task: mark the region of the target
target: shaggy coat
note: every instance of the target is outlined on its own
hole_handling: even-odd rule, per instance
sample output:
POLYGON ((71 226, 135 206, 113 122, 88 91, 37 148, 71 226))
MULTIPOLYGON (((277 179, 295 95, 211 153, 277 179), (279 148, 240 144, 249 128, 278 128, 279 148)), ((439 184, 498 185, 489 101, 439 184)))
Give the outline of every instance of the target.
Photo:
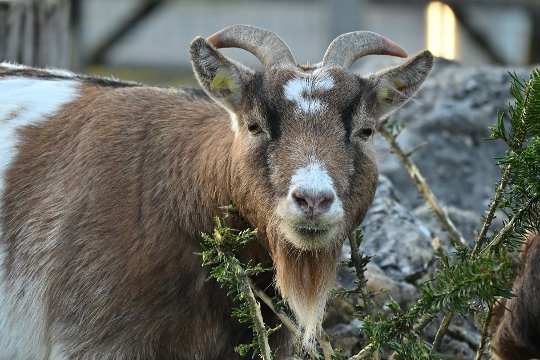
MULTIPOLYGON (((221 213, 220 207, 232 203, 259 233, 259 240, 243 250, 241 257, 274 266, 275 275, 257 280, 261 287, 273 293, 275 284, 290 306, 304 334, 303 346, 310 346, 321 320, 344 239, 363 219, 374 195, 378 177, 372 136, 380 119, 412 97, 431 69, 432 55, 424 51, 404 64, 365 78, 338 67, 305 67, 290 65, 255 72, 226 58, 211 44, 200 37, 192 43, 191 54, 196 76, 205 91, 190 89, 166 89, 82 76, 59 70, 38 70, 4 63, 0 69, 0 359, 236 359, 235 346, 251 339, 250 331, 231 317, 232 304, 224 289, 207 279, 209 270, 201 267, 199 236, 212 231, 212 218, 221 213)), ((292 341, 283 332, 270 339, 280 358, 289 358, 292 341)), ((264 309, 267 323, 275 321, 264 309)))

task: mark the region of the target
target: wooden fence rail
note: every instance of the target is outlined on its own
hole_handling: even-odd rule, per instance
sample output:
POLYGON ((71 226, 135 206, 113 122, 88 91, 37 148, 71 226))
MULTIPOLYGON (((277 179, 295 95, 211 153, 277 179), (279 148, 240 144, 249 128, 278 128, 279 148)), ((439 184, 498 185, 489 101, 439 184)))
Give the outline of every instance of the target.
POLYGON ((71 45, 70 18, 70 0, 0 0, 0 62, 5 60, 33 66, 48 66, 69 68, 71 60, 71 45))

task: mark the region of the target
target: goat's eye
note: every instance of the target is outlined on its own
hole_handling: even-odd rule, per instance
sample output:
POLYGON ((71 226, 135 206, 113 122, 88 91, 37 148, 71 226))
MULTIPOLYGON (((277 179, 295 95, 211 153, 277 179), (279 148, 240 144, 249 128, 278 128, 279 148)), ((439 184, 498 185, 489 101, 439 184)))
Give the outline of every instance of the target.
POLYGON ((256 135, 262 132, 262 129, 258 123, 252 122, 253 123, 248 123, 247 126, 248 131, 253 135, 256 135))
POLYGON ((364 140, 368 139, 371 135, 372 136, 374 131, 373 128, 367 127, 359 129, 356 133, 356 136, 364 140))

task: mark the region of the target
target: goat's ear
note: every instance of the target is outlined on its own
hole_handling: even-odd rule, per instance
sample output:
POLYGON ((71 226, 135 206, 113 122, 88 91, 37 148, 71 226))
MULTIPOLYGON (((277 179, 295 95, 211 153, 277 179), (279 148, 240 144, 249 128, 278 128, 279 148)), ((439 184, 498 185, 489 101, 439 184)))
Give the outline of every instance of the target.
POLYGON ((226 57, 205 39, 201 37, 197 37, 191 42, 190 49, 191 62, 197 79, 202 88, 221 105, 235 114, 242 98, 246 83, 252 78, 253 71, 242 65, 231 60, 226 57))
POLYGON ((408 61, 400 65, 382 70, 370 77, 375 84, 376 105, 373 109, 377 118, 384 118, 409 100, 415 93, 423 83, 431 69, 433 64, 433 56, 427 49, 420 52, 408 61))

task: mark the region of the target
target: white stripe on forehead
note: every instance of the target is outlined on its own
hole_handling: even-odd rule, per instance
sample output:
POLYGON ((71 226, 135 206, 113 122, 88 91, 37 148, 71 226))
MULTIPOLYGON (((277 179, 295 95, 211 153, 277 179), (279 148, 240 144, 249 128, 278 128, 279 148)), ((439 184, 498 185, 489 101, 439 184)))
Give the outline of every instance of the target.
POLYGON ((323 110, 325 106, 320 99, 315 99, 313 93, 316 91, 320 91, 331 90, 334 86, 334 80, 330 74, 324 70, 320 69, 316 69, 311 73, 307 74, 303 74, 298 77, 288 80, 284 86, 284 92, 285 98, 296 103, 300 111, 305 113, 312 114, 317 111, 323 110))
POLYGON ((20 77, 6 77, 0 79, 0 201, 3 190, 5 173, 16 155, 16 148, 18 141, 16 131, 20 128, 41 122, 58 111, 62 105, 74 100, 78 93, 76 88, 77 82, 72 80, 63 80, 59 81, 20 77))

